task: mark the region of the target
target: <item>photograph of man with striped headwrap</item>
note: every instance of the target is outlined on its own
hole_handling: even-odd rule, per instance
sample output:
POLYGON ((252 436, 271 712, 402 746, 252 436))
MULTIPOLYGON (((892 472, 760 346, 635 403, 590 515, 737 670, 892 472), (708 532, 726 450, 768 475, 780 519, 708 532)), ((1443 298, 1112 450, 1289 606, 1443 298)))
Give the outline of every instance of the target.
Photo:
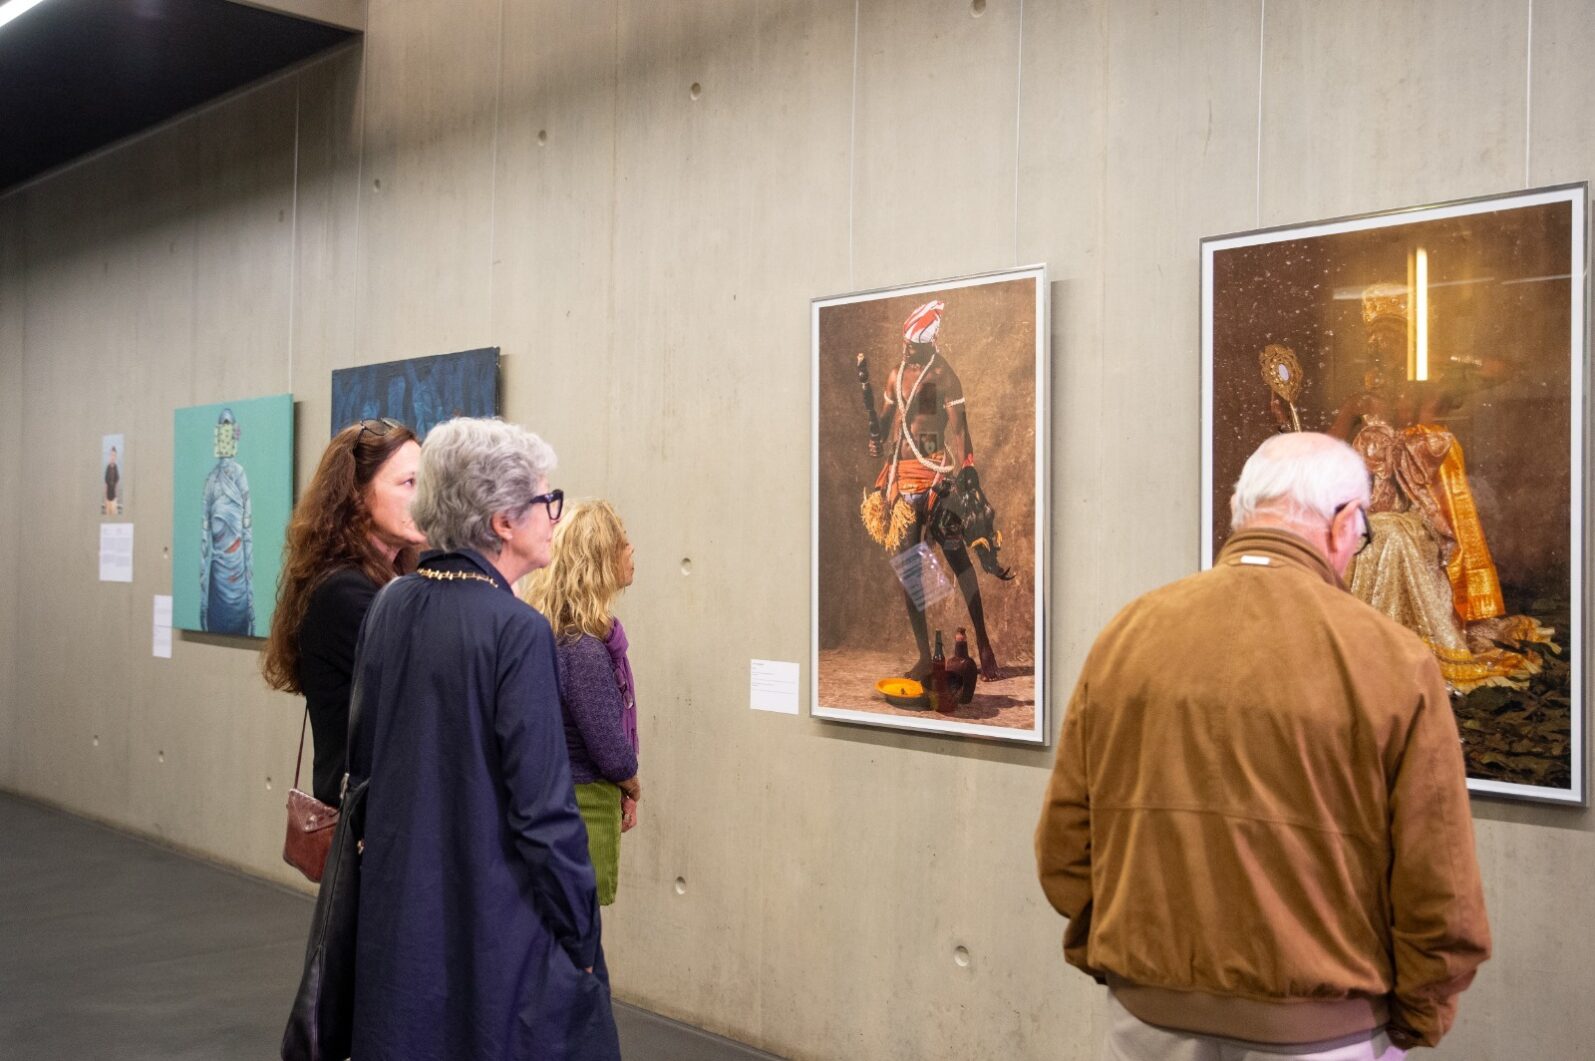
POLYGON ((1040 269, 822 300, 815 302, 816 428, 815 713, 825 717, 1020 739, 1042 739, 1037 701, 1040 562, 1036 524, 1042 508, 1040 379, 1044 372, 1040 269))

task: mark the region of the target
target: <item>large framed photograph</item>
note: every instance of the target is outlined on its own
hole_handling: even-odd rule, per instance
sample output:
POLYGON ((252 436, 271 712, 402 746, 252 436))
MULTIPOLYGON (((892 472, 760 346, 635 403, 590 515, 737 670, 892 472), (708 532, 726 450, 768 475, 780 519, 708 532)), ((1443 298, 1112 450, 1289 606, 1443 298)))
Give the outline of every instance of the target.
POLYGON ((812 716, 829 719, 955 735, 1040 743, 1048 739, 1044 707, 1048 388, 1045 267, 1035 267, 818 299, 811 303, 813 378, 812 716))
POLYGON ((1371 540, 1346 573, 1348 590, 1424 638, 1450 687, 1473 792, 1583 805, 1586 801, 1584 643, 1585 260, 1587 185, 1579 184, 1207 239, 1202 242, 1202 550, 1206 566, 1229 531, 1227 497, 1247 455, 1274 431, 1323 431, 1345 439, 1365 458, 1372 479, 1371 540))

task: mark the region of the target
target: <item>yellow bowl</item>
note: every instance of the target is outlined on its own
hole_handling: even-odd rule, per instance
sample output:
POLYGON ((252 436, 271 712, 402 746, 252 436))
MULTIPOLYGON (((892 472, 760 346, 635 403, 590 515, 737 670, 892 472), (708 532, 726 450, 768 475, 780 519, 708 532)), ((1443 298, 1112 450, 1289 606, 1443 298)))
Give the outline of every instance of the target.
POLYGON ((928 706, 924 686, 919 682, 905 677, 896 677, 878 680, 874 688, 888 701, 895 706, 914 709, 922 709, 928 706))

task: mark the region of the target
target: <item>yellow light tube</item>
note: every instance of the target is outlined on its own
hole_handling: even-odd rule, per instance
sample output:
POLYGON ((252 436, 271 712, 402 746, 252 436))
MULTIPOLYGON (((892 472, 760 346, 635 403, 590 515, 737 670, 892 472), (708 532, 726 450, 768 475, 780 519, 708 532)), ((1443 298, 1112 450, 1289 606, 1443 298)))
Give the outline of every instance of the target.
POLYGON ((1404 309, 1406 349, 1406 378, 1410 381, 1416 378, 1416 347, 1414 317, 1413 315, 1416 302, 1415 254, 1409 251, 1407 258, 1407 297, 1404 309))
POLYGON ((1428 336, 1428 259, 1426 249, 1419 247, 1416 252, 1415 285, 1415 304, 1414 311, 1416 342, 1414 380, 1425 381, 1429 378, 1428 336))

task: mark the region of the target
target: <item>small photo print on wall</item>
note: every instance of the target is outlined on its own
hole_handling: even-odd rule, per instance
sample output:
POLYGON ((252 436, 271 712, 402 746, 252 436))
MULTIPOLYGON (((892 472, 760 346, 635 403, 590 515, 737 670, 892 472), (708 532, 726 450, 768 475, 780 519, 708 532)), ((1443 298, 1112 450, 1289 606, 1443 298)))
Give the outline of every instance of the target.
POLYGON ((124 516, 128 513, 127 498, 127 468, 125 439, 123 434, 110 434, 101 436, 99 467, 102 476, 98 491, 97 507, 101 516, 108 517, 124 516))
POLYGON ((174 628, 244 637, 264 637, 269 630, 281 564, 284 536, 292 505, 293 413, 291 394, 178 409, 174 420, 172 587, 174 628))
POLYGON ((812 302, 813 421, 813 716, 938 733, 1044 743, 1044 652, 1047 396, 1046 275, 1039 267, 819 299, 812 302))
POLYGON ((1472 790, 1506 796, 1579 804, 1585 800, 1583 574, 1586 184, 1206 239, 1202 242, 1203 464, 1203 558, 1208 565, 1229 532, 1228 495, 1247 456, 1274 431, 1320 431, 1345 439, 1364 458, 1371 480, 1368 546, 1353 560, 1345 579, 1350 592, 1420 636, 1449 685, 1472 790))

